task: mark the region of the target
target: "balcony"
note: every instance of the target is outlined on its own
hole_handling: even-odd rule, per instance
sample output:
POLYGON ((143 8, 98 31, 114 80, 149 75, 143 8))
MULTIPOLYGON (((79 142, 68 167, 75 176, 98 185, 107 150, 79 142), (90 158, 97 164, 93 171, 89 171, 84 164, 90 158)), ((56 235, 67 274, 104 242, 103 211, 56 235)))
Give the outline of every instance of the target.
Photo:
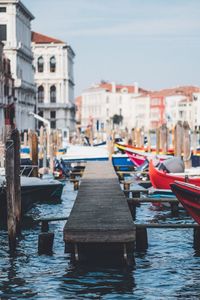
POLYGON ((45 109, 45 108, 48 109, 58 109, 60 108, 65 109, 69 109, 71 108, 71 104, 61 103, 58 102, 54 103, 39 103, 38 101, 38 108, 45 109))

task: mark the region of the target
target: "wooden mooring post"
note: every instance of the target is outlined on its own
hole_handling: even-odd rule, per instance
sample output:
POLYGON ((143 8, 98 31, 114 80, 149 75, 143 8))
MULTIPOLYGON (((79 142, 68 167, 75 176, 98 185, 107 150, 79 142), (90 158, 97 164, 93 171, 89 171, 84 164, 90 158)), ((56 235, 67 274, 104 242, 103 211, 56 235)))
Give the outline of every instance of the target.
POLYGON ((14 165, 14 144, 12 140, 8 140, 7 142, 6 140, 6 162, 5 166, 6 174, 6 188, 7 208, 7 225, 8 229, 9 249, 11 253, 12 254, 13 254, 16 248, 16 228, 15 207, 14 208, 15 201, 15 194, 14 165))
POLYGON ((40 223, 41 223, 41 233, 39 234, 38 241, 38 254, 40 255, 44 254, 48 255, 52 255, 53 253, 54 234, 53 232, 49 232, 49 222, 60 221, 66 220, 69 218, 67 217, 52 217, 50 218, 40 219, 36 219, 35 222, 40 223))
POLYGON ((156 154, 159 154, 160 150, 160 128, 156 128, 156 154))
POLYGON ((16 230, 17 234, 20 234, 21 232, 21 189, 20 170, 20 138, 19 131, 16 129, 12 131, 11 138, 13 140, 14 150, 14 173, 15 201, 15 208, 16 226, 16 230))
POLYGON ((192 165, 191 160, 191 136, 189 123, 186 121, 184 121, 183 124, 183 159, 185 167, 186 168, 191 168, 192 165))
POLYGON ((7 210, 7 225, 8 229, 9 249, 11 254, 13 254, 16 248, 16 234, 20 233, 21 223, 21 196, 20 173, 20 143, 19 134, 18 130, 14 130, 11 135, 11 139, 6 141, 6 156, 5 154, 6 160, 5 168, 6 174, 6 188, 7 210))
POLYGON ((34 177, 38 177, 38 166, 37 168, 38 164, 38 137, 36 133, 34 132, 32 132, 31 137, 31 145, 32 161, 32 165, 34 165, 34 167, 32 172, 32 176, 34 177))
POLYGON ((166 125, 167 124, 163 124, 160 128, 160 146, 162 154, 167 154, 168 148, 168 129, 166 125))
POLYGON ((182 153, 182 147, 183 135, 183 131, 182 122, 180 121, 178 121, 175 127, 174 132, 174 155, 177 156, 181 157, 182 153))

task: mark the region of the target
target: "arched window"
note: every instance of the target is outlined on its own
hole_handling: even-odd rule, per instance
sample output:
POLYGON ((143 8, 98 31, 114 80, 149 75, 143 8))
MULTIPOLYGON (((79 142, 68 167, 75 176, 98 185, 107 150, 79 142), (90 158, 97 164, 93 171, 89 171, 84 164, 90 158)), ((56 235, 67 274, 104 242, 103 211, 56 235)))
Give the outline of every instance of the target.
POLYGON ((50 101, 51 103, 55 103, 56 101, 56 86, 54 85, 50 87, 50 101))
POLYGON ((40 72, 40 73, 44 71, 44 60, 42 56, 41 55, 38 59, 37 64, 38 72, 40 72))
POLYGON ((41 84, 38 88, 38 103, 43 103, 44 101, 44 88, 41 84))
POLYGON ((52 56, 50 59, 50 72, 56 72, 56 61, 55 56, 52 56))

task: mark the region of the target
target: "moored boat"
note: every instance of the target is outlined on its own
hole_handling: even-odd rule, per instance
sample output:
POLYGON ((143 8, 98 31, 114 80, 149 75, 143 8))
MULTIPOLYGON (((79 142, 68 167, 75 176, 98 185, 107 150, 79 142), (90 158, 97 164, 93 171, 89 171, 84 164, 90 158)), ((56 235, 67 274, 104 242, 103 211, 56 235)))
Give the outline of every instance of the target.
POLYGON ((116 147, 126 153, 129 158, 136 167, 138 167, 142 165, 146 160, 149 160, 153 158, 157 158, 159 161, 163 161, 170 158, 172 156, 168 155, 161 154, 157 154, 154 152, 148 152, 143 149, 144 148, 139 148, 133 147, 129 145, 122 145, 116 144, 116 147))
POLYGON ((175 181, 174 183, 170 184, 171 189, 178 199, 179 200, 190 215, 199 225, 200 223, 200 187, 193 184, 188 183, 179 181, 175 181))
MULTIPOLYGON (((65 164, 80 163, 86 162, 89 161, 105 161, 109 159, 109 154, 107 146, 100 146, 96 147, 92 146, 77 146, 71 145, 67 150, 65 154, 60 154, 62 155, 57 156, 58 161, 62 160, 65 164)), ((133 167, 133 164, 129 157, 125 154, 118 153, 112 155, 112 161, 114 166, 118 166, 123 165, 121 166, 132 165, 133 167)))
MULTIPOLYGON (((156 147, 151 147, 149 148, 148 146, 138 147, 122 143, 115 143, 115 145, 119 150, 124 151, 136 152, 143 153, 147 153, 151 154, 156 155, 156 154, 163 155, 163 150, 161 149, 159 149, 159 153, 157 153, 156 147)), ((167 152, 167 155, 172 155, 174 154, 174 150, 171 148, 169 148, 167 152)))
POLYGON ((195 185, 200 186, 200 174, 199 172, 199 176, 197 172, 193 171, 193 173, 188 171, 189 172, 175 173, 167 173, 167 171, 163 170, 159 170, 158 168, 154 166, 153 160, 151 160, 149 164, 149 176, 153 187, 157 189, 170 189, 170 184, 174 183, 176 181, 187 182, 195 185))
MULTIPOLYGON (((56 180, 41 179, 39 178, 21 176, 21 199, 22 211, 22 215, 32 208, 35 203, 45 203, 43 202, 55 203, 61 199, 62 192, 64 185, 60 182, 56 180)), ((0 175, 0 218, 5 220, 7 208, 6 199, 6 190, 5 177, 0 175)))

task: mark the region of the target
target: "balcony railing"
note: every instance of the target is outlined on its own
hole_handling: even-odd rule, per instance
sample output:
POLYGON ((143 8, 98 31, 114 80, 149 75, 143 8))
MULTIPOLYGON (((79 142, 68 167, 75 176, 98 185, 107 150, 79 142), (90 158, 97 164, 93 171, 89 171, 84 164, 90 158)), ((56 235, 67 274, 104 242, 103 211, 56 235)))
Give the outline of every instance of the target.
POLYGON ((45 103, 39 103, 38 101, 38 108, 52 108, 50 109, 57 108, 61 108, 68 109, 66 108, 70 109, 71 107, 71 105, 70 104, 55 102, 57 103, 49 103, 51 102, 45 103))

